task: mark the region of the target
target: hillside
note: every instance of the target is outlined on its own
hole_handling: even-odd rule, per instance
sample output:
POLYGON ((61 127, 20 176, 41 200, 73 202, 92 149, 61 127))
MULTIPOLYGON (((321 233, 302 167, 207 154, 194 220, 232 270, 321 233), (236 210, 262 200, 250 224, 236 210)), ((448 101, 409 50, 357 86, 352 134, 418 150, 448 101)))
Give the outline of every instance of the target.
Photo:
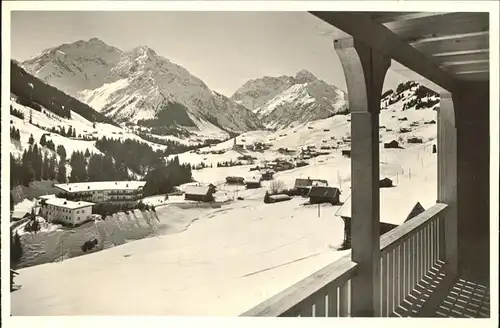
MULTIPOLYGON (((340 202, 348 202, 351 191, 351 160, 341 152, 349 148, 350 114, 313 121, 303 126, 272 131, 251 131, 225 142, 193 152, 185 152, 179 156, 180 162, 215 164, 222 161, 229 161, 245 154, 256 157, 255 163, 228 167, 209 167, 192 171, 196 182, 216 184, 219 194, 226 194, 232 201, 223 204, 221 208, 203 208, 181 209, 175 206, 157 206, 159 224, 165 228, 146 238, 93 254, 63 261, 56 265, 47 264, 21 269, 16 281, 23 287, 12 295, 12 311, 14 315, 126 315, 235 316, 240 314, 336 260, 347 252, 337 250, 344 236, 343 223, 338 214, 342 206, 327 204, 308 206, 308 199, 297 196, 288 201, 271 204, 263 203, 264 193, 271 188, 271 182, 265 180, 261 188, 245 190, 243 186, 224 185, 225 178, 230 175, 249 178, 256 174, 252 167, 281 158, 292 160, 305 146, 326 147, 325 154, 303 160, 307 165, 275 173, 275 180, 283 182, 283 188, 292 188, 296 178, 321 178, 341 190, 340 202), (258 142, 269 144, 271 148, 261 151, 252 151, 250 146, 258 142), (87 291, 95 289, 95 281, 100 281, 99 299, 87 291), (295 150, 297 154, 285 155, 280 153, 280 147, 295 150), (148 271, 148 278, 137 284, 137 277, 143 276, 148 271), (235 142, 244 148, 233 149, 235 142), (39 284, 40 276, 44 277, 45 284, 39 284), (129 297, 131 292, 137 297, 129 297)), ((381 152, 380 157, 380 177, 392 179, 396 187, 381 189, 381 216, 395 212, 407 214, 418 201, 426 210, 436 202, 437 155, 431 150, 436 141, 436 112, 430 104, 438 99, 433 96, 419 97, 419 85, 407 84, 386 95, 385 100, 401 98, 385 106, 380 115, 381 152), (397 140, 402 147, 387 150, 382 143, 397 140), (420 138, 422 142, 414 143, 410 141, 412 137, 420 138)), ((152 205, 165 197, 150 198, 152 205)))
POLYGON ((22 63, 22 67, 39 78, 81 100, 116 121, 137 123, 141 121, 155 121, 165 127, 177 127, 194 134, 207 130, 211 137, 225 138, 231 133, 238 133, 256 129, 262 127, 258 117, 244 107, 212 91, 203 81, 189 73, 186 69, 156 54, 154 50, 146 46, 140 46, 126 52, 107 45, 102 41, 94 38, 87 41, 82 40, 48 49, 36 56, 22 63), (163 110, 172 104, 177 104, 177 112, 166 120, 160 117, 163 110))
POLYGON ((114 121, 99 113, 87 105, 52 86, 48 85, 32 75, 28 73, 14 61, 11 61, 11 76, 10 81, 11 89, 11 93, 17 96, 18 103, 30 106, 34 110, 40 111, 40 106, 42 106, 47 110, 61 117, 71 118, 71 110, 91 122, 98 122, 111 124, 117 126, 114 121))

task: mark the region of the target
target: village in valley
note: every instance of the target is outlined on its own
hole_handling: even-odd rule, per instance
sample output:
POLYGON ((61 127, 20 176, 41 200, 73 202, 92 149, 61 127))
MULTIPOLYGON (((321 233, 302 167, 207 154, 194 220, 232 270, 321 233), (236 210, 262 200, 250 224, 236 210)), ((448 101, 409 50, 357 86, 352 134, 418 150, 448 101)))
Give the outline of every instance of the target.
MULTIPOLYGON (((24 62, 11 61, 10 132, 10 202, 12 315, 120 315, 124 314, 175 315, 237 315, 346 254, 351 248, 351 115, 346 93, 303 70, 292 76, 268 77, 248 81, 229 98, 213 91, 183 68, 163 58, 144 45, 125 52, 94 38, 52 48, 24 62), (82 77, 80 65, 95 73, 92 81, 82 77), (204 306, 189 306, 194 298, 204 306), (144 302, 140 300, 159 298, 165 301, 144 302), (65 71, 74 64, 77 68, 70 74, 65 71)), ((415 81, 403 81, 393 88, 384 88, 380 109, 380 234, 385 234, 436 204, 438 94, 415 81)))

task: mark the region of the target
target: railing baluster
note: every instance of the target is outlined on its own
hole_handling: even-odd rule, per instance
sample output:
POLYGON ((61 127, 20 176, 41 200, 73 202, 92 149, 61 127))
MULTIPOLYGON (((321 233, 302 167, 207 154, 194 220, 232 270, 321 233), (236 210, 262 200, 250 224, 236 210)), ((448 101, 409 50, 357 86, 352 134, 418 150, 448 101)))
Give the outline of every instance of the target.
POLYGON ((303 301, 301 305, 300 316, 303 317, 313 317, 313 303, 311 299, 311 296, 303 301))
POLYGON ((381 255, 381 266, 380 275, 382 280, 381 283, 381 314, 382 318, 387 316, 388 292, 388 254, 386 253, 381 255))
POLYGON ((413 244, 413 240, 414 242, 413 236, 410 236, 408 242, 409 270, 409 283, 406 297, 407 296, 409 295, 412 289, 412 286, 414 278, 414 273, 413 254, 414 247, 413 244))
POLYGON ((338 301, 337 303, 338 294, 338 290, 336 286, 332 286, 334 287, 328 287, 327 291, 328 297, 328 307, 327 316, 330 317, 337 317, 338 315, 337 307, 338 301))
POLYGON ((431 221, 426 230, 427 230, 426 235, 427 240, 427 244, 426 263, 426 270, 425 274, 427 275, 430 269, 431 259, 432 239, 431 235, 432 221, 431 221))
POLYGON ((420 274, 421 263, 420 259, 421 251, 421 238, 420 240, 421 234, 421 230, 419 230, 415 235, 416 250, 415 257, 416 266, 415 267, 415 273, 414 288, 416 287, 419 280, 420 274))
POLYGON ((350 280, 349 280, 338 289, 340 289, 339 306, 339 311, 340 317, 348 317, 349 315, 349 302, 350 304, 349 294, 350 280))
POLYGON ((405 279, 404 298, 405 299, 406 299, 410 291, 411 268, 411 260, 410 253, 411 239, 409 238, 405 240, 405 270, 404 275, 405 279))
POLYGON ((417 234, 414 234, 412 238, 413 242, 412 243, 413 250, 412 254, 413 272, 413 278, 411 287, 411 291, 413 291, 416 286, 417 279, 418 265, 417 257, 418 253, 417 243, 418 237, 417 239, 417 234))
POLYGON ((439 220, 439 252, 438 259, 441 261, 445 262, 446 258, 445 241, 445 223, 443 219, 440 215, 439 220))
POLYGON ((433 240, 434 238, 433 245, 433 252, 432 267, 434 267, 436 265, 438 252, 438 221, 437 219, 433 221, 433 240))
POLYGON ((424 229, 422 228, 419 232, 418 237, 420 246, 419 249, 419 255, 418 259, 419 263, 418 274, 418 278, 417 282, 418 284, 421 280, 423 276, 424 270, 424 258, 425 246, 424 233, 424 229))
POLYGON ((394 310, 395 287, 395 273, 394 275, 395 267, 394 263, 395 261, 395 252, 396 251, 392 250, 388 253, 388 271, 389 275, 388 280, 388 315, 386 316, 390 317, 392 314, 394 310))
POLYGON ((318 291, 315 302, 314 307, 314 317, 326 317, 326 289, 324 288, 319 291, 318 291))
POLYGON ((404 241, 397 249, 399 254, 398 257, 398 273, 399 277, 398 282, 399 286, 398 288, 399 296, 397 302, 397 306, 401 305, 403 300, 404 300, 404 286, 405 282, 404 269, 405 262, 404 261, 404 241))

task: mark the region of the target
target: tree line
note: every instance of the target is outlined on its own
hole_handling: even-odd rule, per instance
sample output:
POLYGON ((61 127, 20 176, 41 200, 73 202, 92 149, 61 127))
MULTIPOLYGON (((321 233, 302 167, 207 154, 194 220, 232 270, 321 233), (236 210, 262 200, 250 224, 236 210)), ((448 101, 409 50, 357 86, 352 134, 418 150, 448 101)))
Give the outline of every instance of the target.
POLYGON ((10 130, 10 138, 15 140, 20 141, 20 133, 19 129, 14 128, 16 127, 11 127, 10 130))
POLYGON ((15 62, 11 60, 11 74, 10 78, 11 84, 11 92, 18 97, 18 102, 33 109, 40 111, 42 106, 53 113, 61 117, 70 118, 71 114, 70 109, 91 122, 100 122, 112 124, 118 126, 114 121, 83 103, 59 90, 43 82, 39 79, 28 73, 15 62))

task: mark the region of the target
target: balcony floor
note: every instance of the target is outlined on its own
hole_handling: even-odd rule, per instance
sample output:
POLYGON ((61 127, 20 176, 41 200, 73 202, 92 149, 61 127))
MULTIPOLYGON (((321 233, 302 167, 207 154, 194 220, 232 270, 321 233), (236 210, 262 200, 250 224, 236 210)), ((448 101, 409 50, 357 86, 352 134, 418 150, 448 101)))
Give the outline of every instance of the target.
POLYGON ((418 285, 393 313, 392 316, 401 317, 443 317, 466 318, 490 318, 490 297, 489 286, 472 281, 470 279, 456 278, 449 278, 445 273, 445 269, 441 263, 435 266, 419 283, 418 285))

